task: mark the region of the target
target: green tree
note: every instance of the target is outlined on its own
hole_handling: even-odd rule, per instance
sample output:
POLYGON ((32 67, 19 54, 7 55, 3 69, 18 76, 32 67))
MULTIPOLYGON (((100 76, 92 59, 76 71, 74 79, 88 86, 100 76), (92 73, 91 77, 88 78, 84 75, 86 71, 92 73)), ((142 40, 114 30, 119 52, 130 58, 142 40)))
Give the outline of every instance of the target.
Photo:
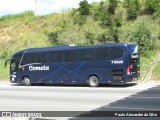
POLYGON ((114 19, 115 26, 114 30, 114 34, 113 37, 115 42, 118 43, 119 41, 119 34, 118 27, 119 29, 122 25, 122 17, 118 16, 117 15, 114 19))
POLYGON ((113 21, 114 23, 113 18, 113 16, 107 12, 102 16, 101 20, 101 24, 100 24, 103 29, 105 29, 105 28, 113 26, 113 21))
POLYGON ((48 34, 48 40, 52 43, 50 44, 56 45, 60 45, 59 39, 58 32, 52 32, 48 34))
POLYGON ((85 24, 87 19, 85 16, 77 14, 76 13, 73 17, 73 20, 74 24, 77 24, 81 26, 85 24))
POLYGON ((98 8, 99 11, 102 12, 106 10, 105 7, 104 1, 101 1, 98 8))
POLYGON ((135 7, 138 12, 140 11, 141 6, 140 5, 140 1, 139 0, 135 0, 135 7))
POLYGON ((154 14, 156 12, 160 12, 160 0, 146 0, 145 5, 145 13, 148 14, 154 14))
POLYGON ((116 9, 118 4, 117 0, 109 0, 108 11, 110 14, 115 15, 115 9, 116 9))
POLYGON ((112 40, 116 43, 120 42, 119 41, 119 30, 118 30, 122 25, 122 17, 120 16, 112 16, 112 15, 108 13, 109 14, 105 14, 107 15, 102 19, 101 26, 103 29, 109 29, 109 38, 111 39, 112 37, 112 40))
POLYGON ((124 0, 124 7, 126 8, 127 14, 127 20, 135 20, 138 16, 140 9, 140 5, 139 0, 124 0))
POLYGON ((82 0, 84 1, 80 1, 79 6, 80 6, 78 10, 79 10, 81 15, 89 15, 90 13, 90 5, 87 0, 82 0))
POLYGON ((84 32, 85 38, 89 44, 93 45, 94 43, 95 38, 95 34, 90 31, 86 31, 84 32))
POLYGON ((101 43, 103 44, 108 43, 106 42, 110 40, 107 35, 106 33, 102 33, 104 34, 100 34, 97 39, 100 43, 101 43))
MULTIPOLYGON (((107 6, 106 6, 104 1, 101 1, 98 5, 97 7, 96 5, 96 9, 93 14, 95 16, 93 16, 95 20, 102 20, 100 19, 104 18, 105 15, 107 10, 107 6)), ((92 7, 91 6, 91 8, 92 8, 92 7)))
POLYGON ((157 48, 156 45, 156 39, 155 35, 154 35, 151 27, 150 22, 142 20, 135 22, 131 28, 127 31, 124 33, 126 33, 126 37, 125 38, 132 42, 135 42, 139 44, 140 48, 140 52, 145 55, 147 56, 148 52, 151 51, 155 50, 157 48))

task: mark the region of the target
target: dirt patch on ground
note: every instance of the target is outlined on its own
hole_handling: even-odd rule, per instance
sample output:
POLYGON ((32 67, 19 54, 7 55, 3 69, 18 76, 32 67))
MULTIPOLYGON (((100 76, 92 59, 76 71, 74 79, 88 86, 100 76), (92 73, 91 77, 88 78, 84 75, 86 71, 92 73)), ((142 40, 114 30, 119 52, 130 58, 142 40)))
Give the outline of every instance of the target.
POLYGON ((0 37, 0 41, 4 41, 2 42, 6 41, 4 42, 11 40, 11 36, 7 33, 8 29, 9 28, 0 28, 0 34, 1 32, 0 37))

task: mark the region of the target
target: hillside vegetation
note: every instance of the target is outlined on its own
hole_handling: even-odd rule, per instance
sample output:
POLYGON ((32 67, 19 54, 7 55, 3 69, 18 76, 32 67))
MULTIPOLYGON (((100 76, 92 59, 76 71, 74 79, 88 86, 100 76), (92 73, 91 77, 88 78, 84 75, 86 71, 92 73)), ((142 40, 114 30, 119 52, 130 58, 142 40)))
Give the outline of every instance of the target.
POLYGON ((160 60, 155 67, 154 67, 151 78, 153 80, 160 80, 160 60))
POLYGON ((61 12, 62 13, 54 13, 49 15, 43 16, 35 16, 32 11, 27 11, 23 13, 15 15, 9 15, 0 17, 0 80, 8 80, 9 76, 9 66, 6 68, 4 68, 4 64, 5 60, 10 58, 14 53, 18 51, 26 48, 37 47, 43 47, 47 46, 67 44, 84 45, 88 45, 109 43, 118 42, 135 42, 140 45, 141 59, 141 75, 143 76, 147 70, 149 63, 153 61, 157 51, 160 47, 160 4, 159 0, 125 0, 121 1, 115 0, 108 0, 97 3, 88 4, 87 0, 85 0, 80 2, 80 8, 61 12))

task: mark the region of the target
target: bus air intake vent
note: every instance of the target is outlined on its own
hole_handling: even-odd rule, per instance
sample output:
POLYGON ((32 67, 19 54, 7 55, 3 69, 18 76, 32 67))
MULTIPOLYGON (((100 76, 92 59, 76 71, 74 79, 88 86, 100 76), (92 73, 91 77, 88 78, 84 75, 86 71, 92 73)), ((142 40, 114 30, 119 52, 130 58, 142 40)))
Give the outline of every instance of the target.
POLYGON ((123 80, 123 69, 119 69, 115 70, 112 70, 112 79, 115 80, 123 80))

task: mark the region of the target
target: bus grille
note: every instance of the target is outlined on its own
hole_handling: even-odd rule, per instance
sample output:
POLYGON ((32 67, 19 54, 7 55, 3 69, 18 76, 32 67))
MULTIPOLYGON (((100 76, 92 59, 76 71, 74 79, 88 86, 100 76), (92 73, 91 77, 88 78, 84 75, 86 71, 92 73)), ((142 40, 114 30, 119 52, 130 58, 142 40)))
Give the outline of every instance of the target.
POLYGON ((112 79, 115 80, 123 80, 123 69, 118 69, 120 70, 113 70, 112 73, 112 79))

